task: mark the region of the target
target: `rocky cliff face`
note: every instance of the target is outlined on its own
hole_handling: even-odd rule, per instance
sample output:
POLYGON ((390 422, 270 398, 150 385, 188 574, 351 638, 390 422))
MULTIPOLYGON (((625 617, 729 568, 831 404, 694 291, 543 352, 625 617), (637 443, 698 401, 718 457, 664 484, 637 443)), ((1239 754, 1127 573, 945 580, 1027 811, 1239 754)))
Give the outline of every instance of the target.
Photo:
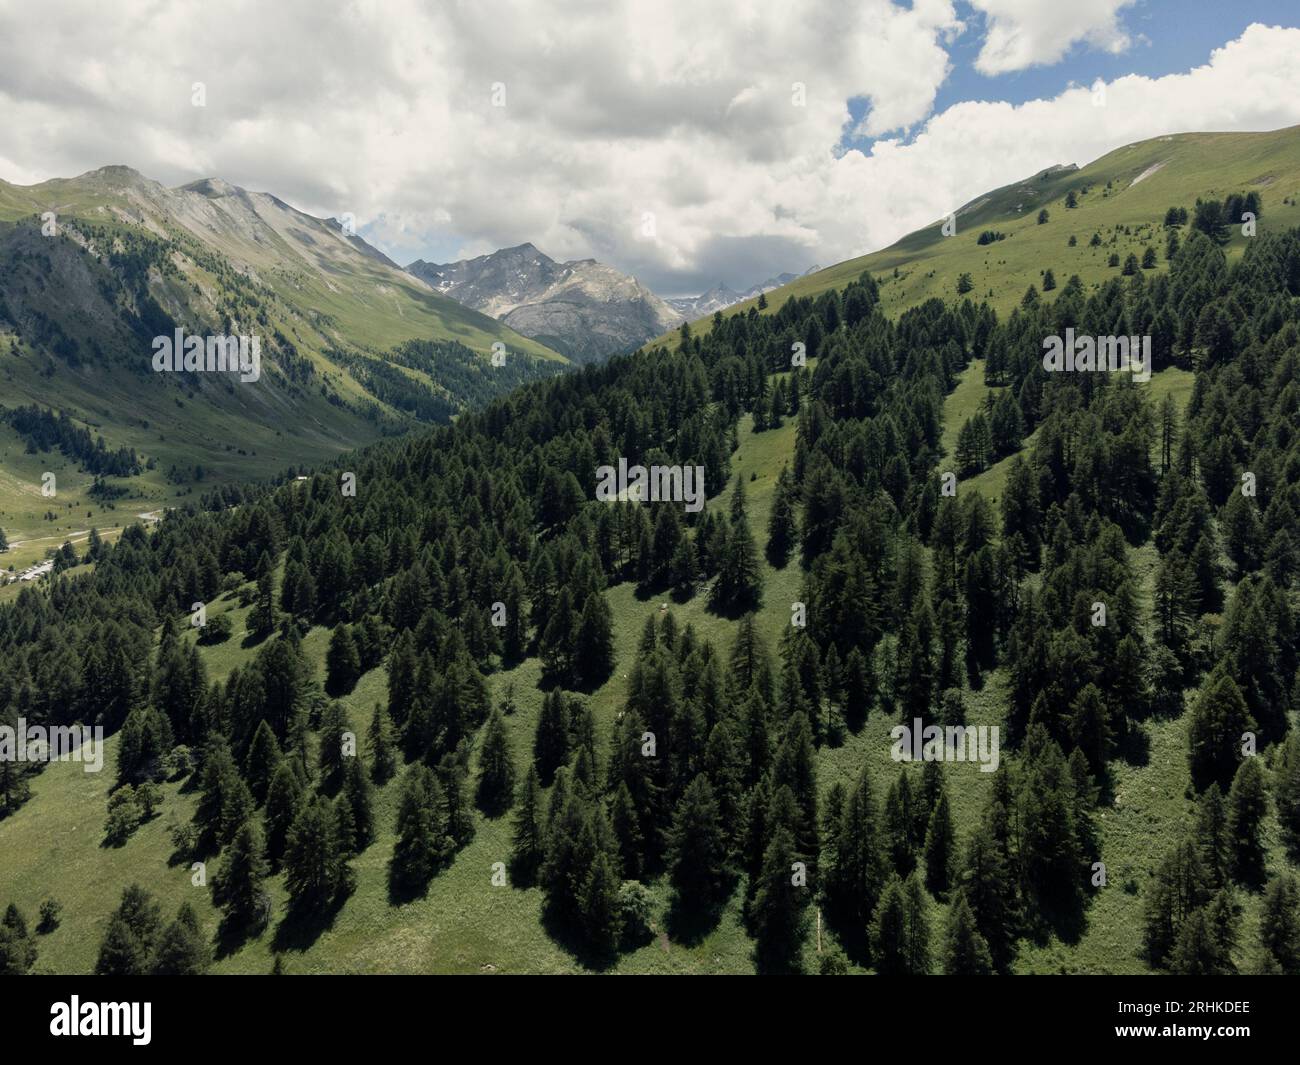
POLYGON ((468 260, 438 265, 417 259, 406 269, 442 294, 493 317, 513 329, 581 362, 595 362, 632 349, 680 323, 684 317, 634 278, 592 259, 559 263, 528 243, 468 260))

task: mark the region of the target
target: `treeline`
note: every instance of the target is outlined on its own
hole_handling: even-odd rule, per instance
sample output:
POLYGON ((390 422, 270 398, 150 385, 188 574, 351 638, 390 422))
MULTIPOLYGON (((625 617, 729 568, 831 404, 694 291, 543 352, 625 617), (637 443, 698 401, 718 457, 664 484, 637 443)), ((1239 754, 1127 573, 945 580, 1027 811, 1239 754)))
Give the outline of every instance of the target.
POLYGON ((33 405, 26 407, 17 407, 4 412, 3 418, 26 440, 29 453, 49 452, 57 449, 65 455, 80 462, 84 470, 97 476, 133 476, 141 472, 142 466, 134 449, 124 447, 110 452, 102 437, 92 438, 88 429, 75 424, 65 411, 58 412, 33 405))
POLYGON ((516 353, 508 354, 501 366, 494 366, 485 355, 454 341, 409 341, 391 350, 383 358, 334 350, 326 352, 330 358, 347 368, 375 398, 426 423, 447 424, 465 409, 481 406, 491 398, 527 383, 561 372, 564 365, 516 353), (404 372, 400 367, 418 371, 428 378, 404 372))

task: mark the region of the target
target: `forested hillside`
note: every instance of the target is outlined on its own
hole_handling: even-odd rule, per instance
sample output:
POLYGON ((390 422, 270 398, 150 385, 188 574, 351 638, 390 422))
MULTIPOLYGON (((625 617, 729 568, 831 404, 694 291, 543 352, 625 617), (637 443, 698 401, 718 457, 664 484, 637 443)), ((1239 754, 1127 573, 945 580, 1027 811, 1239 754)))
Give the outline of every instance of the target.
POLYGON ((487 317, 434 293, 335 221, 314 218, 267 194, 250 193, 213 179, 171 190, 125 167, 105 167, 79 177, 23 187, 0 182, 0 524, 19 549, 0 560, 21 570, 67 538, 84 538, 91 527, 116 531, 136 517, 219 483, 258 481, 298 465, 308 466, 424 424, 441 424, 503 392, 566 368, 568 360, 487 317), (186 336, 256 337, 260 358, 256 374, 159 373, 153 359, 155 337, 173 337, 178 329, 186 336), (56 496, 42 495, 42 474, 56 476, 56 496), (100 438, 112 461, 93 453, 100 438))
POLYGON ((1300 854, 1297 579, 1300 574, 1300 230, 1260 232, 1233 263, 1189 202, 1162 227, 1169 269, 1134 268, 1091 288, 1066 273, 999 312, 976 291, 885 315, 878 276, 714 319, 710 330, 518 390, 447 427, 375 445, 302 481, 222 490, 172 512, 0 607, 0 704, 6 723, 102 723, 111 735, 106 771, 0 762, 0 904, 9 904, 0 959, 11 970, 95 972, 304 971, 1043 972, 1296 972, 1300 962, 1295 864, 1300 854), (1151 335, 1155 375, 1045 372, 1042 340, 1070 327, 1083 335, 1151 335), (598 501, 596 468, 628 463, 703 466, 708 506, 598 501), (915 722, 1000 728, 1000 764, 895 761, 890 729, 915 722))

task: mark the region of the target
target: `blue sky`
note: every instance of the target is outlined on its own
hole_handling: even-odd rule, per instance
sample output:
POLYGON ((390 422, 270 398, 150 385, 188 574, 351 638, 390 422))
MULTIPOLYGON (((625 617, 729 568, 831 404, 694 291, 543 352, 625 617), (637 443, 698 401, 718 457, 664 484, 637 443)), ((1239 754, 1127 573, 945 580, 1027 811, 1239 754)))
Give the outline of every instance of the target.
MULTIPOLYGON (((1130 73, 1153 77, 1184 72, 1209 60, 1212 51, 1240 35, 1252 23, 1300 27, 1300 0, 1143 0, 1118 12, 1118 21, 1133 40, 1129 47, 1117 55, 1084 42, 1076 42, 1059 62, 991 76, 975 70, 975 60, 985 40, 986 17, 963 0, 957 0, 957 13, 968 28, 947 44, 952 70, 937 92, 933 112, 941 112, 956 103, 971 100, 1017 103, 1054 97, 1072 85, 1090 85, 1098 78, 1107 82, 1130 73)), ((850 99, 851 130, 870 109, 867 99, 850 99)), ((873 138, 845 134, 840 145, 869 151, 873 138)), ((1072 0, 1046 0, 1068 4, 1072 0)))

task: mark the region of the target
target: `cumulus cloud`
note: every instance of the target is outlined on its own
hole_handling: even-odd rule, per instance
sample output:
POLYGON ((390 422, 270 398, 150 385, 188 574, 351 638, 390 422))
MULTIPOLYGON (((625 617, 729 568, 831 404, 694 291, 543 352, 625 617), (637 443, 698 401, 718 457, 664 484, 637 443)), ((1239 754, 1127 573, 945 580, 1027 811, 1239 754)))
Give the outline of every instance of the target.
POLYGON ((595 257, 632 273, 666 296, 698 291, 719 280, 743 286, 785 270, 830 263, 883 246, 987 190, 1058 162, 1084 162, 1131 140, 1189 129, 1267 129, 1300 121, 1300 31, 1253 26, 1195 70, 1165 78, 1124 77, 1108 85, 1108 107, 1094 108, 1086 88, 1018 106, 966 102, 932 114, 937 90, 950 72, 945 45, 961 27, 948 0, 916 0, 907 8, 884 1, 809 0, 796 6, 733 0, 706 5, 675 0, 586 0, 520 5, 358 0, 342 8, 305 2, 205 4, 144 2, 89 6, 46 0, 40 19, 17 19, 0 2, 0 103, 6 122, 0 177, 25 183, 119 162, 172 185, 211 175, 279 196, 316 215, 354 214, 361 232, 396 259, 461 257, 530 240, 556 258, 595 257), (878 138, 867 152, 839 148, 854 97, 868 101, 865 132, 878 138), (206 86, 206 107, 191 106, 194 82, 206 86))
POLYGON ((992 75, 1021 70, 1036 65, 1050 65, 1060 60, 1073 45, 1081 41, 1116 54, 1126 50, 1132 42, 1119 23, 1118 11, 1134 4, 1137 0, 1072 0, 1057 2, 1038 0, 970 0, 971 6, 986 15, 987 33, 975 65, 981 73, 992 75))

